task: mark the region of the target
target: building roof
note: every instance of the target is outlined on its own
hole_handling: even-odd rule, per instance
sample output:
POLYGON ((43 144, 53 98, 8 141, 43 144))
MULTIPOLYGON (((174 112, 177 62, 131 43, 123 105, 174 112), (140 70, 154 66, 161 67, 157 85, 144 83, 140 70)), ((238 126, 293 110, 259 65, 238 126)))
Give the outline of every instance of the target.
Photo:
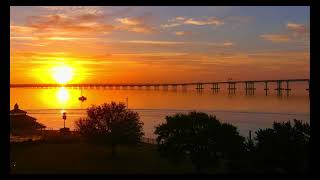
POLYGON ((19 108, 18 104, 15 104, 14 109, 10 111, 10 123, 11 129, 39 129, 46 128, 46 126, 41 123, 36 122, 36 118, 27 115, 26 116, 27 112, 20 109, 19 108))
POLYGON ((17 115, 26 114, 27 112, 20 109, 19 108, 18 104, 16 103, 13 110, 10 110, 10 115, 17 115))
POLYGON ((11 128, 16 129, 28 129, 33 128, 37 129, 42 128, 46 128, 46 126, 41 123, 38 123, 35 118, 32 117, 27 115, 20 115, 16 116, 18 115, 14 116, 10 116, 10 124, 11 128))
POLYGON ((27 121, 31 122, 36 121, 36 120, 37 119, 27 115, 21 116, 23 115, 19 116, 10 116, 10 120, 13 121, 19 121, 24 120, 22 121, 27 121))

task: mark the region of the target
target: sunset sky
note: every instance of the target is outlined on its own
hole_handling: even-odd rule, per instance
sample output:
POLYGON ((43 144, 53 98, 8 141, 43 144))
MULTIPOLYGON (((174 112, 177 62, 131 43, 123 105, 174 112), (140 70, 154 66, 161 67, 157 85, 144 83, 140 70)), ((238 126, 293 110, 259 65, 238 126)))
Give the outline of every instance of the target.
POLYGON ((239 80, 263 79, 300 78, 309 78, 310 36, 310 7, 189 7, 98 7, 91 6, 85 7, 39 7, 11 7, 10 24, 11 52, 10 83, 152 83, 157 82, 164 83, 225 80, 231 78, 239 80))

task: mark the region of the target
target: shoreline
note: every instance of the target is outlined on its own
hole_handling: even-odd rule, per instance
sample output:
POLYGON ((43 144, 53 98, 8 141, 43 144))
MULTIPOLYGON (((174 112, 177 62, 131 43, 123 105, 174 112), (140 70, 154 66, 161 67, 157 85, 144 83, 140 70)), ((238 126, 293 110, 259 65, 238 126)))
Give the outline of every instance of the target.
MULTIPOLYGON (((51 138, 63 138, 70 137, 74 138, 78 140, 82 139, 82 138, 78 131, 72 130, 70 130, 68 134, 63 134, 59 131, 61 130, 42 130, 38 132, 35 132, 35 134, 30 134, 12 135, 14 134, 10 133, 10 143, 14 143, 29 142, 35 142, 43 140, 47 140, 51 138)), ((154 138, 142 137, 141 142, 143 143, 152 144, 156 144, 156 139, 154 138)))

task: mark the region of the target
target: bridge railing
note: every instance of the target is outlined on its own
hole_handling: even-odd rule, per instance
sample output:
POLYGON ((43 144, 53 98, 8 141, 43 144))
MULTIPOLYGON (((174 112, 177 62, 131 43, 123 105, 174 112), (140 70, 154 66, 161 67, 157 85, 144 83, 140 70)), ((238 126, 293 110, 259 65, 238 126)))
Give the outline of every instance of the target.
POLYGON ((208 84, 212 84, 216 83, 220 84, 227 83, 237 83, 256 82, 256 83, 263 82, 279 82, 279 81, 283 82, 287 81, 288 82, 308 82, 311 80, 309 79, 277 79, 271 80, 273 79, 269 79, 267 80, 239 80, 225 81, 197 82, 177 83, 147 83, 127 84, 68 84, 64 85, 58 84, 10 84, 11 89, 12 88, 25 87, 64 87, 62 86, 69 87, 86 87, 113 86, 168 86, 187 85, 191 85, 208 84))

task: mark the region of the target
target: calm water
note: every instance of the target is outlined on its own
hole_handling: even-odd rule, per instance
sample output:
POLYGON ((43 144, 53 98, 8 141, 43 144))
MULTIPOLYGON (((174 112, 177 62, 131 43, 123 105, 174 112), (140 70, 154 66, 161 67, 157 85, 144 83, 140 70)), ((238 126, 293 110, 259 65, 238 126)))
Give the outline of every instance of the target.
POLYGON ((277 96, 275 89, 275 85, 271 85, 269 94, 266 97, 263 85, 256 84, 256 89, 254 96, 246 96, 243 86, 237 86, 238 89, 234 95, 229 95, 226 86, 220 86, 221 90, 217 93, 211 91, 210 86, 206 86, 202 92, 197 92, 193 86, 187 87, 187 90, 182 90, 179 86, 177 90, 170 90, 166 91, 161 88, 154 91, 152 86, 149 90, 96 89, 83 89, 82 94, 88 98, 85 102, 78 101, 78 97, 82 95, 80 89, 64 88, 39 89, 33 88, 10 88, 10 106, 12 110, 15 103, 18 103, 20 108, 27 111, 29 115, 37 118, 39 122, 43 123, 50 129, 58 129, 63 127, 63 121, 61 117, 61 112, 66 110, 67 114, 66 126, 73 129, 75 120, 86 116, 85 108, 91 106, 113 101, 126 103, 126 98, 128 98, 128 107, 138 112, 144 124, 144 131, 147 137, 154 138, 153 132, 155 126, 165 121, 165 116, 174 114, 180 112, 187 112, 191 110, 203 111, 215 115, 222 121, 231 123, 238 126, 241 134, 247 136, 249 130, 256 130, 259 128, 271 127, 273 121, 284 121, 298 119, 308 122, 310 121, 309 102, 308 92, 306 91, 307 85, 303 83, 290 84, 292 90, 287 97, 285 90, 282 96, 277 96))

